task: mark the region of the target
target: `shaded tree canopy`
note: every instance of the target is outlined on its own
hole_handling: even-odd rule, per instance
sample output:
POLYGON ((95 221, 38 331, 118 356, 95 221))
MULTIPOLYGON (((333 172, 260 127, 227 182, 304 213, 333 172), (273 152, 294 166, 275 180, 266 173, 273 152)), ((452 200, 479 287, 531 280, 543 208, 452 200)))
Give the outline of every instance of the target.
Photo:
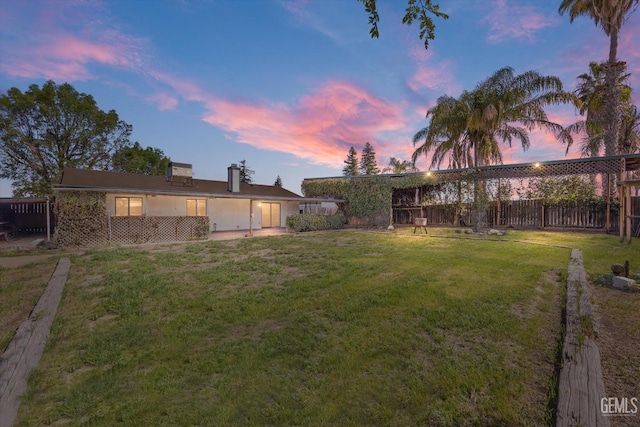
POLYGON ((123 172, 136 173, 150 175, 164 175, 166 172, 171 161, 170 158, 166 157, 163 151, 157 148, 149 147, 143 149, 137 141, 133 146, 123 147, 114 154, 113 159, 113 170, 123 172))
POLYGON ((14 196, 45 196, 51 194, 53 185, 59 182, 64 168, 71 167, 106 170, 110 168, 113 154, 128 145, 132 127, 120 119, 114 110, 105 112, 100 109, 91 95, 77 92, 68 82, 58 86, 52 81, 48 81, 41 87, 33 83, 25 93, 14 87, 0 97, 0 177, 12 180, 14 196))
POLYGON ((247 166, 246 161, 245 159, 244 159, 240 161, 240 182, 242 183, 253 184, 252 177, 255 172, 247 166))
POLYGON ((344 161, 345 165, 342 170, 344 176, 354 176, 359 175, 359 163, 356 150, 352 146, 348 153, 346 160, 344 161))
POLYGON ((380 170, 377 166, 376 155, 375 151, 370 143, 366 142, 361 154, 360 163, 360 173, 364 175, 374 175, 380 173, 380 170))
MULTIPOLYGON (((429 41, 435 39, 435 25, 432 16, 444 19, 448 19, 448 15, 440 11, 439 5, 430 0, 407 0, 407 6, 402 20, 402 24, 411 25, 417 20, 419 23, 419 38, 424 41, 425 49, 428 49, 429 41)), ((370 32, 371 38, 379 38, 379 33, 378 24, 380 20, 377 8, 377 0, 358 0, 364 4, 365 10, 369 15, 370 32)))

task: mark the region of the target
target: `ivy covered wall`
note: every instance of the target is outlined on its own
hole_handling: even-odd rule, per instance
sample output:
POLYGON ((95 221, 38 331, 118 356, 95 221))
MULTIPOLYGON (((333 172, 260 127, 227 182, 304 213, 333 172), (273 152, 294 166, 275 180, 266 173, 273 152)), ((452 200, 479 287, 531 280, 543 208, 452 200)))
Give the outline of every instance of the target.
POLYGON ((54 213, 57 219, 55 234, 53 238, 54 244, 61 247, 88 246, 105 244, 108 240, 108 220, 106 208, 106 193, 100 192, 72 191, 74 192, 59 192, 56 196, 54 206, 54 213))
POLYGON ((428 185, 433 185, 436 181, 426 173, 402 176, 383 175, 337 178, 313 179, 305 179, 302 184, 302 191, 305 197, 335 198, 345 200, 340 207, 351 225, 376 226, 389 226, 391 216, 393 189, 419 188, 428 185))

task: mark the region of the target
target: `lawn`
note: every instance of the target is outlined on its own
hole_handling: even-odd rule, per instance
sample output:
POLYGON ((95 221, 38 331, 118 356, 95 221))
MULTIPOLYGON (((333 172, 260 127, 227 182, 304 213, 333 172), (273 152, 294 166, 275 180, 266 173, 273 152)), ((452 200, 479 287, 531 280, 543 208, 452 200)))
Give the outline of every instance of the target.
POLYGON ((16 329, 29 315, 47 285, 48 281, 56 266, 57 258, 51 258, 15 268, 0 268, 0 349, 4 350, 9 343, 16 329))
POLYGON ((506 236, 471 240, 446 229, 430 229, 431 236, 412 236, 412 228, 383 233, 352 230, 250 239, 90 251, 72 257, 71 271, 41 366, 32 374, 16 425, 24 426, 58 423, 104 425, 443 425, 543 425, 551 422, 555 391, 555 368, 561 335, 562 278, 570 257, 568 247, 581 247, 589 274, 606 273, 613 259, 640 259, 638 246, 620 244, 615 237, 591 234, 514 232, 506 236))

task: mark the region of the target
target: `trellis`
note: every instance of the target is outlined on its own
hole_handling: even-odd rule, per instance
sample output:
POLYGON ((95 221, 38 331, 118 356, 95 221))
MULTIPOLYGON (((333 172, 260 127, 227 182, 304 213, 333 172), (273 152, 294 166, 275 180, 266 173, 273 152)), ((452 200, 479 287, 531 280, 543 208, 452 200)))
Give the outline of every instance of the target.
MULTIPOLYGON (((611 228, 611 204, 612 180, 616 181, 620 191, 621 212, 619 216, 619 226, 621 242, 625 236, 630 243, 631 239, 633 219, 640 219, 640 214, 633 214, 631 207, 631 187, 640 187, 640 180, 630 179, 631 173, 640 170, 640 154, 627 154, 615 156, 573 159, 566 160, 507 165, 481 166, 472 168, 447 170, 427 172, 420 172, 435 179, 437 183, 445 183, 458 182, 464 180, 483 181, 499 179, 517 179, 577 175, 602 175, 606 180, 606 219, 605 228, 608 233, 611 228)), ((500 216, 500 201, 498 201, 498 216, 500 216)))
POLYGON ((206 239, 209 231, 209 217, 205 216, 199 217, 191 217, 175 216, 159 217, 155 216, 153 217, 108 217, 108 233, 109 243, 114 244, 132 244, 166 242, 191 240, 196 239, 206 239))
POLYGON ((171 216, 141 216, 137 217, 129 216, 124 217, 110 216, 106 210, 106 194, 102 192, 94 192, 77 191, 73 192, 62 192, 57 195, 55 207, 58 223, 54 237, 55 244, 62 247, 83 247, 102 246, 112 244, 130 244, 153 243, 190 240, 195 239, 207 239, 209 232, 209 217, 171 216))

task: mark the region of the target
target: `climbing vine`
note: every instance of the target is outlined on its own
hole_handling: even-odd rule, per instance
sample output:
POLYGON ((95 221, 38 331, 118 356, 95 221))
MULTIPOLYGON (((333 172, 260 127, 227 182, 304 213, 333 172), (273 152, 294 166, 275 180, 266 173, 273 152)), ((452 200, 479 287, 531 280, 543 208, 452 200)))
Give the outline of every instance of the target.
POLYGON ((54 212, 57 219, 56 230, 54 237, 54 243, 58 246, 86 246, 88 242, 95 244, 104 244, 108 238, 108 232, 106 208, 106 194, 102 192, 79 192, 59 192, 56 196, 54 207, 54 212))
POLYGON ((382 175, 362 177, 354 177, 319 179, 304 180, 302 184, 302 192, 307 197, 336 198, 346 200, 340 207, 347 218, 352 217, 363 219, 367 218, 378 226, 384 222, 388 225, 392 202, 393 189, 415 188, 434 184, 435 180, 426 174, 413 174, 400 177, 387 175, 382 175))

